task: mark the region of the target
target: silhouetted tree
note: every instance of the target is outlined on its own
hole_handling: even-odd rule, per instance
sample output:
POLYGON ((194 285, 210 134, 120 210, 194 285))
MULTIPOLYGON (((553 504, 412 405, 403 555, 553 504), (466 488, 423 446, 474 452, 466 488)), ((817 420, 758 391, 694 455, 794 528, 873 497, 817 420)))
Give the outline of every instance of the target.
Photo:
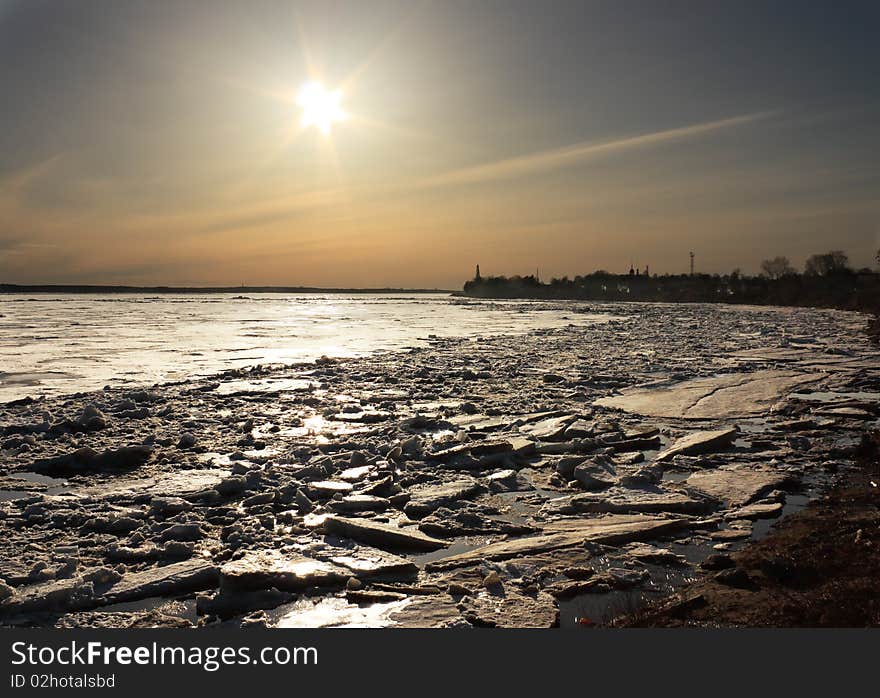
POLYGON ((813 276, 826 276, 843 272, 848 271, 848 257, 844 252, 837 250, 822 254, 813 255, 807 259, 805 266, 805 274, 813 276))
MULTIPOLYGON (((738 268, 726 275, 702 273, 696 274, 664 274, 654 277, 614 274, 602 270, 573 277, 554 277, 549 283, 540 281, 536 275, 506 277, 495 276, 469 280, 464 286, 465 294, 478 297, 668 302, 721 302, 830 307, 876 312, 880 296, 880 275, 866 270, 857 274, 848 267, 846 255, 839 250, 810 257, 807 264, 808 275, 798 275, 785 257, 766 260, 762 265, 764 273, 760 276, 745 276, 738 268)), ((880 329, 880 319, 874 323, 880 329)))
POLYGON ((778 256, 772 259, 764 260, 761 264, 762 273, 770 279, 779 279, 787 276, 796 274, 796 270, 790 263, 788 258, 783 256, 778 256))

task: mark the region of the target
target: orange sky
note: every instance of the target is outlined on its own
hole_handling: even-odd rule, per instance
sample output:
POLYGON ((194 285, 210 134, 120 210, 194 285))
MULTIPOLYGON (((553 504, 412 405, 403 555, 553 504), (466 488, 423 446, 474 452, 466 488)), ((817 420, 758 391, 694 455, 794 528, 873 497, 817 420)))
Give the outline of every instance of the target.
MULTIPOLYGON (((0 127, 0 282, 201 285, 279 285, 458 288, 479 262, 484 274, 530 273, 540 267, 542 278, 648 265, 656 272, 683 273, 692 248, 702 272, 757 271, 761 259, 784 254, 799 266, 810 253, 844 248, 855 266, 868 266, 880 242, 880 211, 875 153, 877 102, 851 74, 850 94, 795 52, 791 65, 751 74, 735 68, 736 47, 722 63, 691 61, 671 41, 680 29, 674 22, 630 26, 612 42, 607 36, 623 17, 608 8, 592 17, 566 15, 532 18, 529 4, 496 5, 376 3, 369 14, 352 3, 285 3, 287 14, 239 8, 206 16, 196 3, 161 12, 136 3, 122 11, 99 1, 68 17, 37 2, 13 4, 0 14, 0 57, 13 98, 0 127), (350 116, 327 135, 300 127, 296 89, 312 77, 343 90, 343 107, 350 116)), ((770 37, 749 49, 781 62, 770 37)))

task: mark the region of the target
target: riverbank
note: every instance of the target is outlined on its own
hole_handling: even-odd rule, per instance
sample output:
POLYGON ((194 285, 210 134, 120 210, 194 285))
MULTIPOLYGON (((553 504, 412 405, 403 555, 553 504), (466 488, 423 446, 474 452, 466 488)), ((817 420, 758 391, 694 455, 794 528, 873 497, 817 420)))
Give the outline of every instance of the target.
MULTIPOLYGON (((711 560, 704 577, 659 603, 616 619, 611 623, 618 627, 874 627, 880 625, 880 605, 877 594, 877 580, 880 574, 880 431, 866 431, 852 462, 838 474, 828 492, 776 526, 766 538, 728 557, 711 560)), ((875 314, 869 321, 867 333, 873 343, 880 343, 880 318, 875 314)))
POLYGON ((573 278, 554 279, 547 284, 533 276, 521 277, 479 277, 465 283, 462 295, 473 298, 508 299, 652 302, 679 303, 723 303, 749 305, 831 308, 877 314, 880 301, 880 274, 869 270, 858 272, 843 270, 825 275, 790 274, 777 278, 743 276, 737 273, 725 276, 704 274, 650 276, 637 274, 621 275, 601 272, 573 278))
POLYGON ((426 346, 348 359, 232 370, 217 375, 135 389, 123 388, 0 404, 0 624, 58 627, 209 626, 213 625, 421 627, 573 627, 605 622, 622 604, 673 593, 701 576, 701 565, 711 555, 734 553, 823 491, 859 447, 862 436, 880 418, 880 361, 864 335, 865 316, 835 311, 688 305, 564 305, 565 313, 611 313, 608 322, 537 330, 524 335, 429 339, 426 346))
POLYGON ((880 432, 866 433, 855 464, 841 472, 829 492, 778 524, 765 539, 729 556, 714 559, 706 566, 715 570, 663 602, 618 620, 613 624, 619 627, 875 627, 880 625, 880 599, 877 592, 880 573, 880 432))

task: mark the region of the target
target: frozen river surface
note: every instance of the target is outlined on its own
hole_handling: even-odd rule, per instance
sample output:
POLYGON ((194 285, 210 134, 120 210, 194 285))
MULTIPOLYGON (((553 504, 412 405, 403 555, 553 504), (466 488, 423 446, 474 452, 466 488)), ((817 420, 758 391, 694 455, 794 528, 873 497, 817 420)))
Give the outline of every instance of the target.
POLYGON ((106 385, 142 385, 175 380, 258 364, 310 361, 323 355, 341 357, 421 345, 429 335, 444 337, 525 333, 534 329, 587 324, 611 319, 612 315, 583 313, 575 303, 566 309, 534 303, 462 300, 444 294, 416 295, 343 294, 165 295, 46 295, 25 294, 0 296, 0 403, 29 396, 65 394, 99 389, 106 385))

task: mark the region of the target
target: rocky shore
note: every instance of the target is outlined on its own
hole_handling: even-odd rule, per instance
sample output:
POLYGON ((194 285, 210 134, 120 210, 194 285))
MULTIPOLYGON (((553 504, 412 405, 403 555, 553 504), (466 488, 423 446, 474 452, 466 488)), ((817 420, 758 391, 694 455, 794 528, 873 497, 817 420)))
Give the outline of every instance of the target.
POLYGON ((880 463, 880 430, 865 434, 857 456, 858 467, 839 472, 829 491, 780 523, 765 538, 731 555, 712 559, 705 576, 662 600, 615 619, 614 624, 621 627, 877 627, 880 623, 880 600, 877 593, 877 581, 880 576, 880 463))
POLYGON ((566 311, 613 314, 608 323, 477 339, 436 339, 427 347, 360 358, 230 371, 209 379, 6 403, 0 415, 0 624, 60 627, 241 626, 545 627, 602 624, 659 596, 668 595, 712 569, 717 583, 736 588, 742 576, 725 570, 725 557, 765 535, 771 524, 821 493, 835 473, 849 469, 860 441, 880 418, 880 360, 865 334, 866 316, 841 311, 693 305, 582 304, 562 306, 566 311))

